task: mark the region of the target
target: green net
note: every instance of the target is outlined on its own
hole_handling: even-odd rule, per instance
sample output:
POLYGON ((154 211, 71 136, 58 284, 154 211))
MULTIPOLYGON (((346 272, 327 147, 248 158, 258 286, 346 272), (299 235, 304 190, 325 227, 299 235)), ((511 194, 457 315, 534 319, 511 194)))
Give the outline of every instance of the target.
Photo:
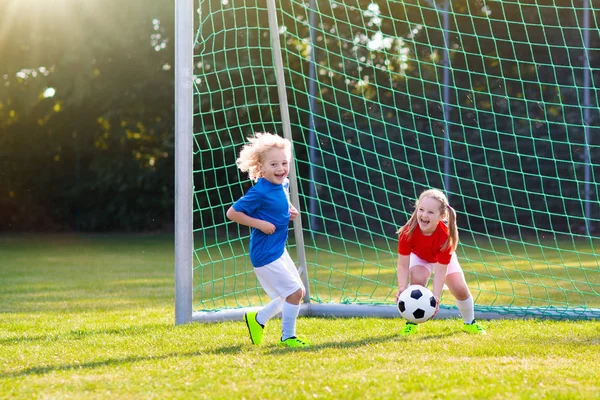
MULTIPOLYGON (((305 251, 312 303, 344 303, 393 304, 396 290, 396 230, 406 222, 421 190, 432 187, 444 190, 458 215, 461 241, 457 252, 478 310, 492 310, 512 315, 542 315, 554 317, 595 318, 600 317, 600 210, 597 178, 600 171, 600 141, 598 93, 600 76, 600 40, 598 32, 600 8, 589 1, 543 0, 499 1, 276 1, 282 54, 273 54, 265 1, 200 0, 195 48, 194 173, 194 311, 258 306, 268 300, 257 282, 248 255, 249 229, 226 220, 225 212, 252 184, 234 164, 245 138, 258 131, 283 132, 273 57, 282 57, 290 112, 305 248, 297 249, 291 229, 289 248, 294 260, 298 251, 305 251)), ((446 291, 441 303, 452 308, 455 299, 446 291)))

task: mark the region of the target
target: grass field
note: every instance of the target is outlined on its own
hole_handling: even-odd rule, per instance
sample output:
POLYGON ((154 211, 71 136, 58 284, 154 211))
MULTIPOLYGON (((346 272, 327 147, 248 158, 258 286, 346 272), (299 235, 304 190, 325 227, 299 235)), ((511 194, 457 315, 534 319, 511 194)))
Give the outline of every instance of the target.
POLYGON ((2 315, 0 326, 0 399, 103 399, 107 398, 134 399, 206 398, 213 399, 387 399, 404 397, 418 399, 531 399, 600 399, 600 321, 546 321, 524 320, 484 321, 488 335, 473 337, 461 332, 459 320, 435 320, 421 326, 419 334, 409 339, 398 337, 401 319, 329 319, 299 318, 298 332, 314 341, 313 348, 297 351, 278 348, 279 320, 271 321, 263 345, 258 347, 250 345, 243 322, 174 326, 173 238, 169 236, 126 236, 22 235, 0 237, 0 308, 2 315))

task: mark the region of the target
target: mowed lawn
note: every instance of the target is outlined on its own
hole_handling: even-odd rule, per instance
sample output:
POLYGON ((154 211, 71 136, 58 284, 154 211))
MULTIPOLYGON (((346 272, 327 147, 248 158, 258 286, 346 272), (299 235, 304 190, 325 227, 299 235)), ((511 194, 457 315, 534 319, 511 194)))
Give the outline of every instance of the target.
POLYGON ((519 320, 483 321, 488 332, 487 336, 470 336, 460 331, 462 321, 454 319, 431 321, 421 326, 418 336, 408 338, 397 336, 403 321, 399 319, 335 319, 299 318, 297 331, 312 340, 315 346, 301 350, 282 349, 276 346, 280 331, 280 320, 274 320, 268 325, 263 346, 251 346, 243 322, 174 325, 173 236, 128 235, 0 235, 0 363, 0 398, 13 399, 170 399, 174 398, 239 399, 391 399, 404 397, 416 399, 531 399, 600 399, 600 321, 553 321, 519 320))

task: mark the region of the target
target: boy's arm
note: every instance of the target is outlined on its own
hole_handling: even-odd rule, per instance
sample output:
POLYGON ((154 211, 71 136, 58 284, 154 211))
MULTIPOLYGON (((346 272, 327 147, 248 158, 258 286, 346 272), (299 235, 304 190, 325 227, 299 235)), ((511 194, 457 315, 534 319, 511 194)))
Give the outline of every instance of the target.
POLYGON ((239 224, 255 228, 261 231, 266 234, 271 234, 275 232, 275 226, 272 224, 266 221, 251 217, 242 212, 236 211, 233 206, 228 209, 226 214, 227 218, 239 224))
MULTIPOLYGON (((290 215, 290 220, 292 221, 296 219, 299 215, 299 211, 295 208, 291 202, 290 197, 289 190, 289 186, 287 186, 287 188, 285 191, 287 197, 290 215)), ((288 183, 289 185, 289 180, 288 183)))
POLYGON ((290 202, 289 204, 290 220, 294 220, 299 216, 299 212, 290 202))

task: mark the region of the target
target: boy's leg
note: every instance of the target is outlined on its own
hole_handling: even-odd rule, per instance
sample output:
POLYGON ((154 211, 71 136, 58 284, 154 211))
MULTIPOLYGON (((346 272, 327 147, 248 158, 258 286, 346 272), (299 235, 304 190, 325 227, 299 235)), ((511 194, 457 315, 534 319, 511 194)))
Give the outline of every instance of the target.
POLYGON ((267 322, 281 311, 284 303, 284 299, 280 297, 276 297, 259 311, 256 317, 257 322, 264 326, 267 322))
POLYGON ((255 311, 249 312, 244 315, 244 317, 252 343, 257 345, 262 343, 264 327, 268 320, 279 312, 283 303, 283 298, 277 295, 277 293, 269 277, 271 274, 267 266, 255 269, 255 272, 262 287, 272 300, 267 305, 257 312, 255 311))
POLYGON ((297 337, 296 336, 296 323, 300 308, 300 302, 304 294, 304 289, 299 289, 294 293, 287 297, 282 309, 282 337, 280 342, 280 346, 292 348, 302 348, 309 347, 310 343, 297 337))
POLYGON ((281 297, 277 297, 259 311, 248 312, 244 316, 244 320, 246 323, 251 340, 253 344, 261 344, 266 323, 273 317, 281 311, 284 301, 281 297))
POLYGON ((262 344, 264 325, 262 325, 257 321, 256 317, 258 313, 255 311, 251 311, 253 312, 248 312, 244 314, 243 318, 247 326, 250 338, 253 344, 258 345, 262 344))
MULTIPOLYGON (((296 322, 300 308, 300 303, 304 294, 304 286, 294 263, 286 250, 283 255, 277 260, 263 267, 255 268, 255 272, 264 290, 270 297, 274 299, 278 297, 284 300, 281 307, 282 319, 282 339, 281 344, 288 347, 305 347, 309 344, 295 338, 296 322)), ((261 309, 259 321, 269 320, 265 317, 275 315, 276 306, 270 304, 264 315, 261 309)))
POLYGON ((289 338, 296 336, 296 323, 300 308, 300 302, 303 292, 301 288, 297 291, 286 298, 286 300, 283 304, 282 311, 282 342, 289 338))

